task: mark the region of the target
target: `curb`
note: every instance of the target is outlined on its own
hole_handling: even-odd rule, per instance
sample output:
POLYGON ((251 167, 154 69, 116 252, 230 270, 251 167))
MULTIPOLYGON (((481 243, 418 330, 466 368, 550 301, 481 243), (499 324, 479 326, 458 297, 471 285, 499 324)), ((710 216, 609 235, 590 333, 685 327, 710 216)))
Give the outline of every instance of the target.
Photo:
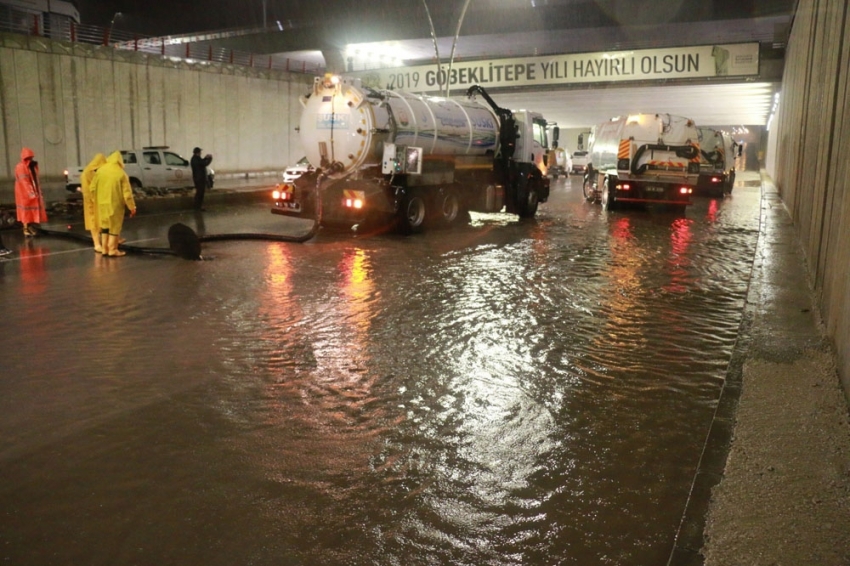
POLYGON ((738 334, 727 369, 726 374, 709 431, 706 438, 682 518, 674 540, 674 544, 667 566, 704 566, 704 558, 701 553, 705 543, 705 533, 712 491, 722 480, 734 433, 735 417, 741 395, 744 364, 750 353, 750 347, 753 341, 753 328, 764 275, 759 267, 762 248, 765 244, 766 203, 767 199, 764 177, 760 183, 760 202, 759 233, 750 273, 750 278, 738 334))

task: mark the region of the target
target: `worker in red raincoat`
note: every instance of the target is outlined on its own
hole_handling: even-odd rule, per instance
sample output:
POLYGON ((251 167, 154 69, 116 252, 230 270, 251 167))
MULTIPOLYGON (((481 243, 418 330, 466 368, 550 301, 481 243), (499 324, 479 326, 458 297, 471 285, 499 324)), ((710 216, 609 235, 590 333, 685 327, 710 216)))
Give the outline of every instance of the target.
POLYGON ((37 231, 30 225, 48 221, 43 195, 40 186, 38 165, 34 158, 34 153, 31 149, 24 147, 21 153, 21 162, 15 167, 15 193, 17 216, 17 220, 22 223, 25 236, 34 236, 37 231))

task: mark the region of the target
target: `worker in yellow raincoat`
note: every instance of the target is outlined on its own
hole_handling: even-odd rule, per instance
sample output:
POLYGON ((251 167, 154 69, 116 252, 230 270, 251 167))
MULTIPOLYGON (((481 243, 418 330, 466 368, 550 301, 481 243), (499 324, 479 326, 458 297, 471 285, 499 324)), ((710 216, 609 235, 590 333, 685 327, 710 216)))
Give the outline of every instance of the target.
POLYGON ((97 153, 91 161, 84 169, 80 178, 82 197, 83 195, 85 229, 91 232, 95 251, 99 253, 103 253, 103 249, 101 243, 101 232, 98 208, 90 189, 90 185, 98 168, 106 163, 106 157, 101 153, 97 153))
POLYGON ((106 164, 99 168, 90 185, 90 191, 94 195, 98 210, 101 232, 101 244, 104 255, 113 256, 122 256, 126 253, 118 249, 120 233, 123 226, 125 207, 130 210, 130 217, 136 216, 136 207, 131 186, 127 175, 124 170, 123 159, 120 152, 115 151, 107 159, 106 164))

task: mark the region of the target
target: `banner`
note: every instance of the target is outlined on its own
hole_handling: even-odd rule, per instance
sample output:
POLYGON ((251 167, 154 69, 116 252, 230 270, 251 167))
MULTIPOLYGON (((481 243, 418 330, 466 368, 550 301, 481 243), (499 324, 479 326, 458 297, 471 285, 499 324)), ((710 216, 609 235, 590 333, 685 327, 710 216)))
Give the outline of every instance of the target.
POLYGON ((585 53, 474 61, 455 61, 450 71, 447 63, 440 66, 436 64, 345 73, 347 76, 360 77, 364 86, 380 89, 403 90, 424 93, 442 93, 448 80, 451 89, 465 89, 476 84, 485 87, 544 87, 557 85, 679 79, 752 76, 759 74, 759 43, 742 43, 718 45, 608 52, 585 53))

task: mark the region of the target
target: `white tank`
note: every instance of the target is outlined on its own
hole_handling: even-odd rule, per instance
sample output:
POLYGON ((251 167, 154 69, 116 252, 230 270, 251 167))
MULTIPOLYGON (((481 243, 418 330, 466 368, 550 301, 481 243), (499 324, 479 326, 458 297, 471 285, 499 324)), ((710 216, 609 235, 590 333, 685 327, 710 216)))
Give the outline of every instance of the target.
POLYGON ((617 170, 621 178, 644 174, 665 176, 680 173, 687 174, 690 163, 699 163, 699 133, 693 121, 684 117, 667 114, 638 114, 625 117, 614 118, 595 127, 592 135, 591 150, 591 163, 595 169, 603 171, 617 170))
POLYGON ((380 166, 385 142, 406 146, 423 147, 425 157, 431 155, 485 155, 498 149, 498 119, 490 108, 473 100, 464 101, 416 95, 411 93, 383 90, 377 91, 361 88, 359 79, 341 79, 336 81, 327 76, 315 78, 311 96, 301 98, 303 110, 300 122, 300 136, 306 156, 312 165, 331 171, 336 176, 342 176, 363 168, 380 166))

